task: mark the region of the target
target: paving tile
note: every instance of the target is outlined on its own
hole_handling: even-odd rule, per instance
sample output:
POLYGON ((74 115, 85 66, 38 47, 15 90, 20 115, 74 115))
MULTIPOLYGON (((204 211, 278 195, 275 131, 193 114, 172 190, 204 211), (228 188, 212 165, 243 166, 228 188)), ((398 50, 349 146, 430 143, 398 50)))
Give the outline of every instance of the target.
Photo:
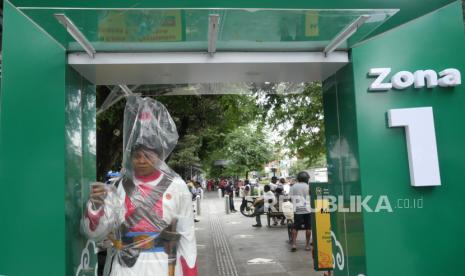
MULTIPOLYGON (((255 228, 251 227, 255 222, 255 218, 248 218, 238 213, 224 214, 224 201, 219 199, 216 192, 207 193, 202 203, 202 216, 199 216, 200 222, 196 224, 196 234, 198 246, 198 259, 199 275, 206 276, 235 276, 225 274, 219 269, 213 238, 218 236, 220 231, 225 245, 231 254, 237 276, 307 276, 322 276, 323 272, 315 272, 312 267, 313 263, 311 253, 304 250, 305 244, 305 237, 303 233, 299 233, 297 244, 299 250, 295 252, 290 252, 287 229, 286 227, 269 227, 255 228), (272 259, 275 263, 270 264, 248 264, 248 261, 256 258, 272 259), (216 228, 212 230, 212 222, 221 224, 219 231, 216 223, 216 228)), ((235 205, 239 211, 240 199, 236 199, 235 205)), ((262 215, 262 223, 266 223, 266 217, 262 215)))

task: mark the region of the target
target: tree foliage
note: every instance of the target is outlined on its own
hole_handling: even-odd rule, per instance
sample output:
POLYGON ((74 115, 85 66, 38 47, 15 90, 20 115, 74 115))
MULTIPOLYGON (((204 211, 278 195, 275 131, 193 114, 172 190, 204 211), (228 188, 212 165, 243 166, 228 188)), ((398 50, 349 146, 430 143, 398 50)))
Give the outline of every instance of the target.
POLYGON ((270 83, 264 86, 256 88, 256 98, 262 111, 261 115, 263 120, 283 137, 282 145, 290 149, 291 155, 295 155, 300 159, 306 159, 307 166, 311 167, 324 156, 325 150, 324 127, 324 122, 321 83, 314 82, 306 84, 302 93, 288 94, 275 93, 283 84, 270 83))
POLYGON ((290 168, 289 173, 291 175, 296 175, 300 172, 309 170, 313 168, 318 168, 325 167, 326 165, 326 161, 323 155, 319 159, 314 162, 313 161, 313 166, 309 166, 309 161, 306 159, 299 159, 294 162, 290 168))
POLYGON ((191 166, 197 167, 201 166, 203 170, 209 172, 215 170, 214 161, 224 157, 217 150, 225 148, 228 134, 234 131, 238 128, 254 120, 256 116, 256 107, 252 97, 236 95, 208 95, 206 96, 174 96, 158 97, 156 99, 165 104, 170 113, 177 125, 180 136, 180 141, 171 156, 168 164, 181 174, 191 166), (187 162, 186 155, 191 155, 190 162, 187 162))
MULTIPOLYGON (((268 145, 269 148, 288 148, 291 155, 296 155, 301 159, 305 158, 309 167, 313 166, 324 154, 324 133, 321 83, 306 83, 303 92, 283 94, 282 91, 292 92, 292 87, 285 83, 269 83, 260 85, 250 85, 251 95, 215 95, 193 96, 162 96, 173 87, 165 85, 155 85, 143 91, 144 95, 152 95, 167 107, 176 124, 180 138, 178 144, 167 161, 178 173, 185 176, 190 167, 200 167, 209 174, 213 176, 223 173, 240 175, 251 169, 261 170, 257 164, 268 158, 262 158, 260 145, 266 145, 262 128, 270 127, 282 137, 281 145, 268 145), (236 161, 226 172, 213 165, 215 160, 232 158, 236 161), (252 129, 245 127, 253 122, 259 127, 252 129), (226 151, 229 146, 232 150, 226 151)), ((119 170, 122 158, 122 132, 125 100, 122 100, 99 116, 97 122, 97 154, 98 176, 101 180, 107 170, 119 170)), ((97 105, 100 105, 109 93, 108 87, 98 86, 97 105)), ((272 150, 273 154, 279 153, 279 150, 272 150)))
POLYGON ((256 124, 251 124, 246 126, 240 127, 226 136, 226 146, 224 150, 224 155, 230 162, 226 169, 226 174, 237 176, 243 175, 247 176, 249 171, 260 170, 262 169, 265 163, 271 161, 273 154, 272 147, 267 140, 262 126, 256 126, 256 124))
MULTIPOLYGON (((190 167, 199 167, 199 162, 202 168, 207 171, 212 170, 214 154, 217 150, 225 147, 226 136, 237 128, 254 120, 257 115, 257 109, 253 97, 235 95, 208 95, 204 96, 159 96, 153 97, 166 106, 176 124, 179 135, 179 142, 167 161, 179 174, 185 176, 190 167)), ((102 179, 107 170, 119 170, 122 158, 122 132, 125 100, 122 100, 99 116, 97 122, 97 152, 98 178, 102 179)), ((100 105, 109 93, 109 88, 102 86, 98 86, 97 105, 100 105)), ((150 91, 144 91, 145 94, 152 95, 170 88, 165 86, 152 86, 150 91)))
MULTIPOLYGON (((123 122, 125 102, 126 101, 122 100, 103 113, 97 116, 97 179, 103 180, 107 171, 112 170, 120 170, 122 161, 123 134, 123 122)), ((97 86, 97 106, 101 106, 107 96, 109 95, 110 91, 107 87, 101 86, 97 86)))
POLYGON ((296 176, 299 172, 306 170, 310 167, 307 166, 308 161, 304 159, 298 159, 297 161, 293 163, 289 170, 289 174, 292 176, 296 176))
POLYGON ((198 156, 201 145, 201 142, 198 136, 190 134, 185 134, 179 141, 177 147, 176 145, 176 150, 171 156, 168 163, 169 166, 178 171, 187 169, 189 167, 199 167, 200 158, 198 156))

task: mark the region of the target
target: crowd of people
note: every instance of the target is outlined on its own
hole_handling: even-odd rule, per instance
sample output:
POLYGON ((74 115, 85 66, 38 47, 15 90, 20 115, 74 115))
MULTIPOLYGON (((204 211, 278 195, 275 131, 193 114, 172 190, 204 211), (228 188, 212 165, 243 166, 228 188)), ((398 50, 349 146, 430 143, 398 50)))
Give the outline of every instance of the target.
POLYGON ((230 211, 234 213, 236 209, 234 205, 233 193, 236 197, 241 196, 242 200, 240 210, 244 209, 247 202, 247 198, 253 198, 254 212, 256 223, 251 226, 257 228, 262 227, 261 215, 271 212, 278 215, 271 216, 273 226, 282 225, 286 225, 286 218, 292 227, 291 250, 294 253, 297 249, 296 242, 298 231, 305 230, 306 241, 305 250, 311 250, 311 228, 309 192, 309 182, 310 178, 308 173, 304 171, 297 174, 297 178, 282 178, 272 177, 270 183, 263 186, 263 192, 261 186, 258 182, 252 184, 248 179, 244 180, 224 177, 217 179, 209 179, 206 183, 206 187, 207 191, 211 191, 220 190, 222 196, 228 195, 229 199, 230 211), (284 202, 292 205, 292 212, 290 219, 284 215, 281 204, 284 202))
POLYGON ((271 183, 264 186, 264 192, 262 196, 256 198, 254 202, 255 209, 254 212, 256 220, 256 224, 252 225, 254 227, 262 227, 261 219, 261 215, 267 212, 273 212, 281 215, 271 217, 273 220, 273 225, 278 225, 278 219, 281 220, 280 224, 284 226, 286 217, 282 212, 281 203, 286 202, 293 205, 293 213, 290 220, 292 230, 291 251, 294 252, 298 249, 296 245, 297 234, 299 230, 305 230, 306 236, 306 243, 305 250, 310 251, 311 249, 311 223, 310 210, 311 212, 309 197, 309 174, 305 171, 298 173, 296 181, 287 182, 286 179, 282 178, 278 181, 277 177, 271 177, 271 183))

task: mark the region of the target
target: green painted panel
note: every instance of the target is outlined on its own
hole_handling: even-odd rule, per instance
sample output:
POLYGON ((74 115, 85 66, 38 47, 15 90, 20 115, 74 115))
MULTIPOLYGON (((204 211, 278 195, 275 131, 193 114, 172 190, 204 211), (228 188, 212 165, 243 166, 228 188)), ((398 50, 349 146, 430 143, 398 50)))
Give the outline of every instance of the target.
MULTIPOLYGON (((96 163, 96 87, 92 85, 84 78, 80 75, 80 80, 82 92, 81 100, 82 124, 82 177, 81 186, 76 188, 77 195, 76 200, 76 205, 81 207, 81 216, 73 218, 76 220, 81 218, 88 199, 89 191, 89 183, 96 181, 97 174, 96 163)), ((97 249, 93 243, 89 241, 86 241, 86 248, 90 255, 89 265, 86 272, 85 268, 80 275, 74 266, 73 270, 77 276, 91 275, 94 276, 97 265, 97 255, 95 254, 97 249)), ((80 236, 81 240, 85 240, 84 236, 80 236)), ((79 253, 85 248, 81 247, 79 253)), ((78 248, 75 248, 74 254, 78 248)))
POLYGON ((80 192, 82 184, 82 180, 81 176, 82 170, 82 134, 81 91, 79 88, 79 75, 71 69, 67 69, 66 110, 66 127, 65 131, 66 147, 66 189, 65 194, 66 230, 66 261, 67 275, 72 275, 72 268, 79 266, 80 260, 80 252, 75 252, 77 248, 83 247, 82 243, 82 239, 79 234, 79 217, 81 217, 81 212, 82 208, 78 203, 80 200, 80 192))
POLYGON ((0 171, 0 204, 2 227, 0 227, 0 275, 19 276, 40 275, 61 276, 65 275, 65 222, 64 201, 65 157, 64 124, 65 51, 17 11, 9 3, 5 3, 4 10, 3 47, 3 72, 2 81, 0 135, 0 154, 1 158, 0 171))
POLYGON ((90 183, 95 181, 96 176, 95 161, 96 150, 95 145, 95 86, 91 85, 73 69, 68 66, 67 72, 66 107, 66 131, 65 135, 66 141, 66 190, 65 199, 66 221, 66 275, 95 275, 96 263, 96 256, 94 250, 95 244, 91 243, 87 245, 87 239, 80 234, 80 220, 82 217, 88 195, 90 183), (90 260, 88 264, 82 263, 81 255, 86 246, 90 247, 88 256, 90 260))
MULTIPOLYGON (((332 195, 336 197, 341 207, 350 208, 350 198, 361 194, 360 175, 358 151, 357 121, 355 119, 356 113, 352 64, 348 64, 325 82, 323 87, 324 93, 325 130, 328 166, 328 181, 332 195)), ((333 250, 336 266, 333 275, 352 275, 365 274, 366 270, 362 214, 361 212, 341 212, 331 213, 331 226, 334 234, 333 241, 333 250)))
POLYGON ((295 0, 289 1, 267 0, 200 0, 196 1, 184 0, 163 1, 143 0, 97 1, 69 0, 11 0, 17 7, 65 7, 88 8, 194 8, 238 8, 259 9, 261 8, 272 9, 400 9, 400 12, 389 22, 374 33, 379 33, 397 26, 432 11, 449 3, 453 2, 453 0, 437 0, 433 1, 415 0, 354 0, 350 1, 344 0, 323 1, 319 0, 295 0))
MULTIPOLYGON (((339 122, 340 118, 338 102, 339 101, 337 77, 336 75, 325 81, 323 88, 324 92, 323 97, 326 141, 328 169, 328 181, 331 194, 335 196, 343 195, 344 184, 340 173, 341 169, 341 154, 342 156, 340 145, 341 136, 339 122)), ((336 248, 334 239, 332 240, 333 244, 333 255, 335 259, 338 253, 342 258, 343 263, 347 263, 347 256, 342 252, 346 252, 346 230, 344 226, 345 216, 343 213, 331 213, 331 230, 334 234, 337 240, 342 244, 342 250, 336 248)), ((341 269, 345 272, 346 271, 343 266, 341 269)))
POLYGON ((351 38, 348 42, 340 45, 339 50, 347 49, 351 46, 360 41, 395 14, 396 10, 276 10, 206 9, 143 10, 139 9, 115 10, 68 9, 24 9, 25 14, 42 27, 66 48, 72 51, 82 51, 81 46, 67 33, 65 29, 55 18, 54 14, 60 13, 64 14, 76 25, 97 51, 208 51, 208 37, 209 15, 218 14, 220 18, 218 30, 217 51, 322 51, 336 35, 361 15, 370 15, 371 17, 351 38))
POLYGON ((465 73, 465 63, 463 57, 464 35, 460 2, 455 3, 354 48, 352 53, 355 75, 356 99, 362 193, 376 197, 387 195, 393 208, 393 213, 364 213, 365 243, 367 259, 367 275, 460 275, 464 273, 461 265, 465 243, 464 233, 465 223, 462 218, 465 202, 462 197, 465 192, 465 164, 462 159, 464 155, 465 127, 463 120, 465 104, 465 87, 448 88, 392 90, 387 92, 367 92, 367 88, 373 80, 366 77, 370 68, 379 67, 391 67, 393 72, 432 69, 438 72, 446 68, 456 68, 465 73), (401 128, 388 128, 386 116, 387 109, 398 108, 418 107, 429 106, 433 108, 442 185, 438 187, 410 187, 410 181, 405 131, 401 128), (423 200, 422 208, 418 208, 419 199, 423 200), (410 208, 402 208, 408 203, 410 208), (417 208, 412 207, 416 202, 417 208))

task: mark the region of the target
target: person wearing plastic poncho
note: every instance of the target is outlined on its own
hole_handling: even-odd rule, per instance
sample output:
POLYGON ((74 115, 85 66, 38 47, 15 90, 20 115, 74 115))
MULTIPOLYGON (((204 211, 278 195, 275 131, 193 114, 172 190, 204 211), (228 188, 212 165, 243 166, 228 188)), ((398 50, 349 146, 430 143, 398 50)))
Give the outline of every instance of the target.
POLYGON ((122 177, 112 185, 93 185, 85 214, 82 220, 83 231, 90 239, 97 240, 110 239, 113 245, 105 266, 105 273, 115 276, 142 276, 146 275, 173 276, 197 276, 196 256, 197 256, 191 195, 186 184, 164 161, 176 145, 178 136, 175 124, 164 106, 153 99, 134 96, 128 98, 124 115, 124 148, 122 177))

